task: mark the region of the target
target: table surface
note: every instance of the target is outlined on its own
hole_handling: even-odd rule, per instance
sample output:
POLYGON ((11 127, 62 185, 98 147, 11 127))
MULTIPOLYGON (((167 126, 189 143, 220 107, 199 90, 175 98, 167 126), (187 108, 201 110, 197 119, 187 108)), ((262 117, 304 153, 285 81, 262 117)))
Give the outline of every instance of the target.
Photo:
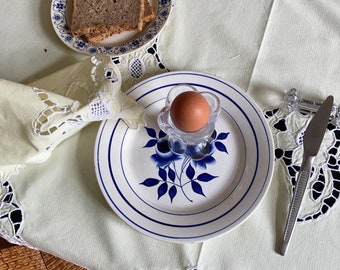
MULTIPOLYGON (((314 168, 319 172, 322 167, 327 179, 318 197, 312 196, 304 208, 305 216, 321 213, 317 217, 297 223, 286 257, 278 254, 290 200, 291 188, 287 151, 277 158, 272 182, 264 199, 251 216, 241 225, 224 235, 201 243, 176 244, 155 240, 136 231, 123 222, 112 210, 106 202, 101 192, 96 179, 93 156, 94 146, 99 123, 92 123, 58 146, 47 161, 40 164, 29 164, 16 175, 5 176, 0 173, 2 187, 0 227, 1 235, 14 242, 20 238, 22 244, 50 253, 89 269, 271 269, 275 268, 286 269, 339 269, 340 238, 338 233, 340 212, 339 201, 340 184, 339 173, 327 173, 332 161, 339 172, 340 160, 338 146, 330 140, 340 140, 339 129, 329 130, 328 140, 336 152, 322 160, 321 156, 314 168), (3 192, 9 184, 13 197, 12 201, 22 214, 19 230, 15 233, 6 225, 9 206, 4 202, 3 192), (325 200, 330 197, 334 198, 331 204, 325 200)), ((118 66, 122 75, 122 91, 126 90, 137 83, 154 75, 170 71, 195 71, 211 74, 236 85, 254 100, 262 111, 273 112, 282 104, 286 91, 296 87, 300 96, 310 100, 321 101, 329 95, 334 95, 335 104, 340 104, 340 1, 308 1, 266 0, 260 1, 176 0, 169 21, 157 39, 146 46, 154 46, 157 55, 148 53, 145 47, 121 57, 118 66), (134 78, 129 68, 134 59, 138 59, 146 66, 142 77, 134 78)), ((5 1, 1 6, 0 78, 18 83, 34 85, 35 81, 78 62, 89 58, 70 49, 58 38, 52 26, 50 13, 51 1, 39 0, 5 1)), ((296 123, 306 123, 306 119, 298 115, 276 115, 267 118, 273 133, 276 151, 284 149, 285 143, 298 133, 296 123), (278 128, 278 123, 286 122, 288 130, 278 128)), ((316 185, 310 184, 308 194, 315 194, 316 185)), ((301 160, 292 158, 292 162, 298 165, 301 160)))

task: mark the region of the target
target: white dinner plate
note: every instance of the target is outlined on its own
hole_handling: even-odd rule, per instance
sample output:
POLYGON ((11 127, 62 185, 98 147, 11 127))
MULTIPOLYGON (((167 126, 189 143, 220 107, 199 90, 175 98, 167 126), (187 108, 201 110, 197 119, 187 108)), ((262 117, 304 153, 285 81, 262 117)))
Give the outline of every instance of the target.
POLYGON ((95 153, 95 163, 97 178, 103 194, 114 211, 132 227, 145 234, 158 239, 174 242, 188 242, 201 241, 224 234, 239 225, 249 217, 265 195, 271 180, 274 163, 272 136, 265 119, 255 103, 241 90, 231 84, 211 75, 193 72, 170 72, 150 78, 138 84, 128 91, 128 95, 135 99, 139 105, 145 108, 146 118, 146 126, 130 130, 122 120, 107 120, 102 123, 97 134, 95 153), (200 161, 194 161, 189 158, 173 154, 168 150, 165 135, 157 126, 157 115, 164 105, 167 94, 172 87, 182 83, 189 84, 201 91, 210 91, 219 97, 222 110, 215 127, 214 138, 215 151, 211 155, 200 161))
POLYGON ((72 36, 69 25, 72 16, 71 12, 72 2, 71 0, 52 0, 51 7, 51 18, 54 29, 59 38, 70 48, 80 53, 91 55, 99 54, 119 56, 133 51, 147 44, 155 38, 156 38, 165 25, 170 15, 173 5, 171 0, 149 0, 155 12, 156 18, 149 23, 145 24, 141 32, 135 31, 125 31, 120 34, 113 35, 102 41, 94 44, 89 43, 78 37, 72 36))

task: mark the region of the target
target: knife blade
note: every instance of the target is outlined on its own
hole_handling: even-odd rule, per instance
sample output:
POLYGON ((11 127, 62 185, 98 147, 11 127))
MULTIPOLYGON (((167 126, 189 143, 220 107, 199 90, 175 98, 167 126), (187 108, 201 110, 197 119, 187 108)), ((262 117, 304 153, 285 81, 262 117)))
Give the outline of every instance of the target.
POLYGON ((328 123, 333 104, 333 96, 328 96, 314 116, 310 122, 304 134, 303 139, 303 146, 304 150, 302 163, 296 183, 295 189, 289 211, 288 217, 285 228, 283 238, 281 244, 280 254, 285 255, 291 237, 296 223, 302 200, 304 195, 311 172, 314 159, 318 152, 326 130, 328 123))

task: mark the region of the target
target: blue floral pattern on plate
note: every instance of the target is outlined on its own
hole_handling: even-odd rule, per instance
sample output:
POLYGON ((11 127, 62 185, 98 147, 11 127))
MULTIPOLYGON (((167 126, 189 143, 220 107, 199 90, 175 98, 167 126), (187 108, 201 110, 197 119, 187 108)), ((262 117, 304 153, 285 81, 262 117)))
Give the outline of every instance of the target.
POLYGON ((167 193, 172 203, 177 194, 178 190, 180 190, 188 201, 193 202, 183 188, 185 185, 190 185, 193 192, 200 195, 205 196, 201 183, 206 183, 211 181, 218 177, 214 175, 204 172, 197 175, 195 169, 197 166, 206 170, 209 164, 214 164, 216 161, 213 155, 216 150, 227 153, 228 154, 227 148, 221 141, 227 139, 229 133, 220 133, 217 135, 216 129, 212 135, 213 140, 211 144, 211 150, 208 156, 200 160, 192 160, 190 157, 182 155, 178 155, 170 151, 166 137, 167 135, 162 131, 159 132, 158 137, 155 129, 145 127, 147 133, 151 138, 144 147, 146 148, 155 147, 155 154, 151 155, 151 160, 157 165, 159 178, 148 178, 139 184, 141 184, 147 187, 157 187, 158 200, 167 193))
POLYGON ((69 48, 81 53, 91 55, 99 54, 110 55, 122 55, 133 51, 147 44, 156 38, 165 25, 170 15, 173 5, 173 0, 157 0, 157 6, 156 17, 142 32, 137 34, 131 39, 124 41, 120 44, 104 45, 94 44, 88 43, 78 37, 73 37, 67 22, 67 10, 68 5, 71 5, 69 0, 52 0, 51 9, 51 21, 57 35, 69 48))

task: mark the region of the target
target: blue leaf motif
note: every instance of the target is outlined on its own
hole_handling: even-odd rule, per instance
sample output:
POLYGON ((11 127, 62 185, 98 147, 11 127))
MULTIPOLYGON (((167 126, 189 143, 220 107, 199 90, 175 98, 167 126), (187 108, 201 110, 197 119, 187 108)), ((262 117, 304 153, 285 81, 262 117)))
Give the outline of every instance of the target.
POLYGON ((174 185, 170 188, 168 193, 171 200, 171 204, 173 202, 173 198, 175 197, 177 193, 177 189, 175 185, 174 185))
POLYGON ((157 167, 166 167, 173 161, 180 159, 178 156, 176 156, 173 158, 171 158, 167 159, 162 157, 157 154, 153 154, 152 156, 151 154, 151 160, 153 160, 157 165, 157 167))
POLYGON ((219 151, 224 152, 228 154, 228 152, 226 146, 222 143, 218 141, 216 141, 215 144, 215 146, 219 151))
POLYGON ((160 130, 159 133, 159 138, 163 138, 163 137, 167 136, 167 135, 164 131, 160 130))
POLYGON ((174 182, 176 178, 176 175, 174 170, 169 167, 168 172, 168 176, 170 180, 174 182))
POLYGON ((167 177, 167 174, 165 169, 161 168, 159 168, 159 172, 158 173, 162 180, 165 181, 166 181, 167 177))
POLYGON ((217 136, 217 140, 224 140, 228 137, 229 133, 230 132, 226 133, 221 133, 217 136))
POLYGON ((153 178, 149 178, 145 179, 142 183, 139 183, 145 186, 150 187, 157 185, 160 181, 160 180, 153 178))
POLYGON ((208 182, 216 178, 218 176, 214 176, 207 173, 203 173, 199 175, 198 174, 197 180, 203 182, 208 182))
POLYGON ((158 140, 156 139, 152 139, 147 142, 147 143, 144 147, 144 148, 151 147, 155 146, 157 144, 158 140))
POLYGON ((189 179, 192 180, 194 178, 195 172, 195 171, 191 164, 190 163, 186 170, 186 174, 189 179))
POLYGON ((168 188, 168 184, 165 182, 159 186, 157 191, 158 193, 158 199, 160 199, 163 195, 167 193, 168 188))
POLYGON ((203 195, 205 198, 205 193, 204 195, 201 185, 195 181, 191 181, 191 186, 193 191, 198 194, 203 195))
POLYGON ((158 155, 157 154, 153 154, 152 156, 151 154, 151 159, 156 163, 158 167, 167 165, 170 162, 167 160, 165 160, 158 155))
POLYGON ((156 131, 155 130, 151 128, 145 127, 145 129, 146 129, 149 136, 153 138, 157 138, 156 133, 156 131))
POLYGON ((195 165, 196 166, 200 167, 204 169, 207 169, 207 165, 209 164, 213 164, 217 162, 216 161, 214 157, 212 156, 208 156, 204 158, 204 159, 196 161, 193 161, 195 165))

